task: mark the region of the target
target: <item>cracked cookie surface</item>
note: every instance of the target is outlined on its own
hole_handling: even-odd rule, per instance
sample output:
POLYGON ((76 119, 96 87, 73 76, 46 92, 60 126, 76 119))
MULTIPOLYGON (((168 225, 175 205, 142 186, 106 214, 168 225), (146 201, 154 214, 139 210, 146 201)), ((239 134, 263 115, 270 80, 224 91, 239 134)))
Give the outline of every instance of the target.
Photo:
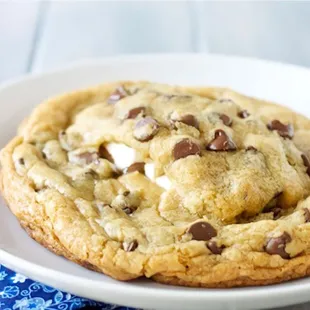
POLYGON ((19 130, 17 136, 1 151, 1 187, 3 195, 12 211, 30 236, 54 252, 93 270, 102 272, 120 280, 128 280, 143 276, 150 277, 160 282, 190 286, 223 287, 270 284, 305 276, 310 272, 310 197, 310 120, 282 106, 247 97, 227 89, 217 88, 194 88, 163 85, 146 82, 116 82, 53 98, 39 105, 19 130))

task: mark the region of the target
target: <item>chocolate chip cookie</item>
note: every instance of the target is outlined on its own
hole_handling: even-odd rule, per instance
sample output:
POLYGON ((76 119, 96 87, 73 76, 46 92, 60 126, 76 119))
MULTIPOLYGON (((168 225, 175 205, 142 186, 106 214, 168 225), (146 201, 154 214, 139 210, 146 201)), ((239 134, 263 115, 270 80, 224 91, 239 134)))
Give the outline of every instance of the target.
POLYGON ((1 191, 9 206, 29 235, 48 249, 88 268, 121 280, 129 280, 144 276, 160 282, 179 285, 209 287, 226 287, 270 284, 307 276, 310 270, 310 120, 282 106, 241 95, 229 89, 217 88, 194 88, 163 85, 146 82, 117 82, 79 91, 48 100, 37 107, 19 130, 17 136, 1 151, 1 191))

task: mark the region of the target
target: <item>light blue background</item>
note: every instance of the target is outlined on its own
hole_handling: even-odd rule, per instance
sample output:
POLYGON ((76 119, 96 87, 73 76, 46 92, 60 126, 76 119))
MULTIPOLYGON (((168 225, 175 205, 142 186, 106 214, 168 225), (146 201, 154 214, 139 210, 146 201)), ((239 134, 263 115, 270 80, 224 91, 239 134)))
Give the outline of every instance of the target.
POLYGON ((302 65, 310 67, 310 2, 306 1, 138 1, 21 1, 0 1, 0 81, 30 71, 40 71, 57 67, 72 61, 92 57, 132 53, 183 52, 208 52, 257 57, 302 65))

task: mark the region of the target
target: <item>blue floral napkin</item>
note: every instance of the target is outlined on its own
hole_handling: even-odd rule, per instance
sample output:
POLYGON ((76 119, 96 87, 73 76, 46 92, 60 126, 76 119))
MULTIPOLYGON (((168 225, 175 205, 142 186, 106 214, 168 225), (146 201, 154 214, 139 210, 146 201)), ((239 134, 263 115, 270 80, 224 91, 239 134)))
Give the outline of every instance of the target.
POLYGON ((31 280, 20 274, 14 272, 1 265, 0 266, 0 309, 3 310, 59 310, 93 309, 110 310, 114 309, 121 310, 134 310, 134 309, 101 303, 83 298, 67 293, 61 291, 31 280))

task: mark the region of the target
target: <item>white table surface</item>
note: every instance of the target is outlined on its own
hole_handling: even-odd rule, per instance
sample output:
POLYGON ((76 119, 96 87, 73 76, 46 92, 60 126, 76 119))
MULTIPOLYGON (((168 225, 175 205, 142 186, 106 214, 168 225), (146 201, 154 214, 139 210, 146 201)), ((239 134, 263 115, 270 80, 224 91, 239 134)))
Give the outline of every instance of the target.
MULTIPOLYGON (((258 57, 306 66, 310 66, 310 2, 291 1, 287 2, 248 2, 234 1, 228 2, 168 1, 22 1, 0 1, 0 82, 30 72, 39 72, 59 67, 70 62, 89 58, 132 53, 183 52, 210 52, 258 57)), ((281 309, 284 310, 310 310, 310 303, 281 309)))

